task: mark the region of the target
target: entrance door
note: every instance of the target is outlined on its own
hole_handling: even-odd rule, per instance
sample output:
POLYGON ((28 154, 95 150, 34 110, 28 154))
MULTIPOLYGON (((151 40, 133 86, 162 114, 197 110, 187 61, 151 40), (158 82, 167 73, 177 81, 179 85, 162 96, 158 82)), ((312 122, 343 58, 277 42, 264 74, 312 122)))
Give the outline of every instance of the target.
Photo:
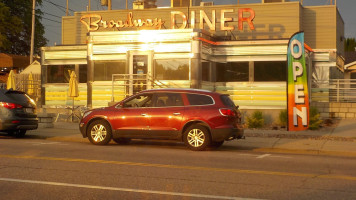
POLYGON ((129 91, 130 95, 134 94, 143 90, 150 89, 151 89, 151 84, 150 80, 152 69, 152 52, 150 51, 144 51, 146 52, 138 51, 130 51, 129 54, 129 74, 130 72, 129 91))

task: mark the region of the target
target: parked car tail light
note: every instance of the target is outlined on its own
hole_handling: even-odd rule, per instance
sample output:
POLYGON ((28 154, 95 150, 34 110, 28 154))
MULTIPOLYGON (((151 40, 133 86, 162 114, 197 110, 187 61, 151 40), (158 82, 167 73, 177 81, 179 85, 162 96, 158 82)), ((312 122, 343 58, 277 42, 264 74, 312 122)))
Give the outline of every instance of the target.
POLYGON ((4 102, 0 102, 0 107, 4 107, 8 109, 22 108, 24 106, 22 106, 18 104, 4 102))
POLYGON ((226 108, 222 108, 220 109, 219 110, 221 115, 226 116, 235 117, 236 116, 236 112, 231 109, 226 108))

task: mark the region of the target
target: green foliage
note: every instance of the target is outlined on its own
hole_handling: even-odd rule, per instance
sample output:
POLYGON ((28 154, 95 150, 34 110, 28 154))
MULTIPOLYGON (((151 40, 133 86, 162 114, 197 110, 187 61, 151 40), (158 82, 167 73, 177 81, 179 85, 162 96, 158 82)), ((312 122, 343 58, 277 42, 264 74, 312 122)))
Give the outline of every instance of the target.
MULTIPOLYGON (((0 0, 0 52, 19 55, 29 55, 30 53, 31 36, 32 26, 32 1, 26 0, 0 0)), ((35 29, 35 36, 34 47, 35 53, 40 54, 40 47, 47 45, 47 40, 44 36, 44 27, 41 22, 42 17, 42 13, 40 9, 38 9, 42 2, 42 0, 36 0, 36 6, 35 29)))
POLYGON ((316 130, 320 128, 320 124, 322 123, 322 119, 321 121, 320 116, 318 109, 314 107, 310 107, 309 114, 309 129, 312 130, 316 130))
POLYGON ((351 52, 355 51, 356 43, 356 39, 354 38, 346 38, 348 39, 344 40, 344 48, 345 52, 351 52))
POLYGON ((281 110, 279 114, 279 121, 281 126, 285 126, 286 128, 288 121, 288 114, 287 109, 283 109, 285 110, 281 110))
POLYGON ((254 111, 250 119, 250 117, 247 117, 247 122, 248 128, 262 128, 264 124, 264 122, 263 115, 261 111, 254 111))
POLYGON ((22 28, 21 21, 17 16, 12 16, 10 10, 10 8, 0 1, 0 50, 6 49, 10 49, 11 47, 11 42, 8 36, 12 34, 15 35, 20 33, 22 28))

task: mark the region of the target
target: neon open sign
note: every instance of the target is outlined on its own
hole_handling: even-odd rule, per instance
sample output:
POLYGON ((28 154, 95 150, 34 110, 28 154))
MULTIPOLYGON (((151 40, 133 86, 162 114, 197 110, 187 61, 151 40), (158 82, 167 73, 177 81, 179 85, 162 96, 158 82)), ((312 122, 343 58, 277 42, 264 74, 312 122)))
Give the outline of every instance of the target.
POLYGON ((295 131, 304 130, 308 128, 309 120, 309 100, 308 91, 307 72, 305 60, 304 39, 304 32, 300 32, 293 35, 290 40, 288 47, 288 130, 295 131))

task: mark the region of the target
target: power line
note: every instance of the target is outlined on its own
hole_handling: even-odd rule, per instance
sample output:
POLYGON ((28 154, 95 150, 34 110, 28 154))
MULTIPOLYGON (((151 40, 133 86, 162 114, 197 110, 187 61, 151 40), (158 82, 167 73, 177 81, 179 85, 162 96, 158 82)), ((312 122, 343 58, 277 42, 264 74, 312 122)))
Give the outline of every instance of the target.
MULTIPOLYGON (((65 12, 66 12, 66 11, 62 9, 66 9, 66 7, 56 4, 48 0, 43 0, 55 6, 59 9, 65 12)), ((69 8, 67 9, 73 12, 75 12, 75 11, 69 8)))
POLYGON ((62 17, 48 13, 44 12, 43 13, 51 16, 56 17, 61 19, 62 17))
POLYGON ((55 31, 48 29, 45 30, 48 31, 57 35, 61 36, 61 34, 57 31, 55 31))
POLYGON ((61 22, 54 20, 43 17, 41 18, 47 20, 54 22, 59 23, 61 23, 61 22))

